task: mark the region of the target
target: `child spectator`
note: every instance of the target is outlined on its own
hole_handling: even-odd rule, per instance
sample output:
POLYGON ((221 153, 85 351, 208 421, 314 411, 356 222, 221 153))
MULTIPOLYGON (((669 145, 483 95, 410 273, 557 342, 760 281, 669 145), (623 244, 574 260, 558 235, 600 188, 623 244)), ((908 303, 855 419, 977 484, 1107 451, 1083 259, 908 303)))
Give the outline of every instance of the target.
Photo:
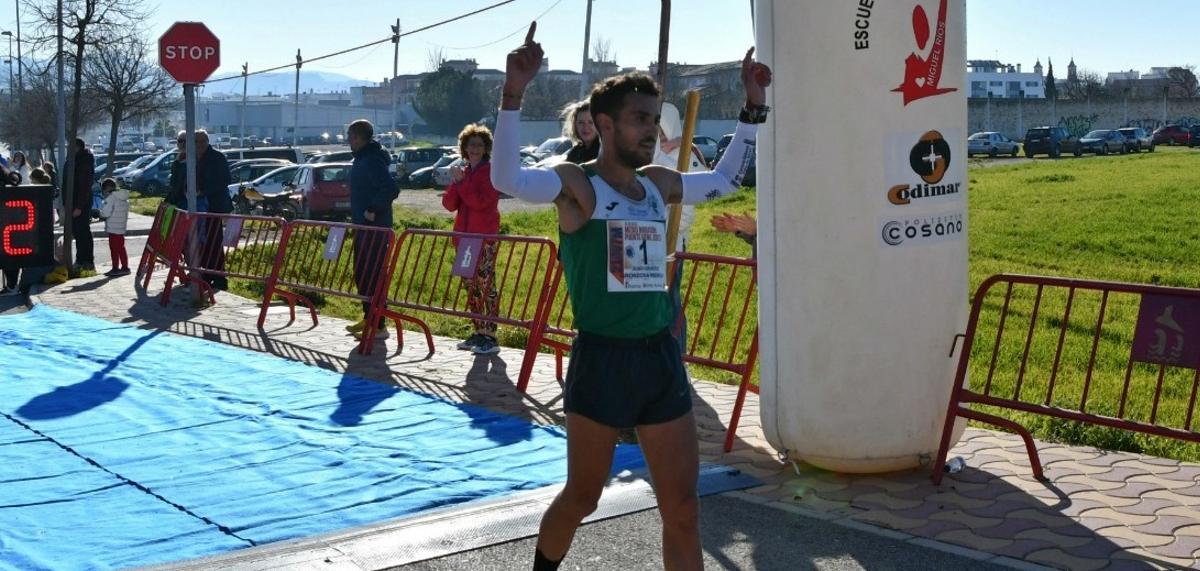
POLYGON ((127 190, 121 189, 113 178, 106 178, 101 185, 101 191, 104 197, 100 210, 100 218, 105 221, 105 225, 112 262, 112 269, 104 274, 109 277, 115 277, 129 275, 128 259, 124 241, 128 218, 129 200, 129 194, 127 190))

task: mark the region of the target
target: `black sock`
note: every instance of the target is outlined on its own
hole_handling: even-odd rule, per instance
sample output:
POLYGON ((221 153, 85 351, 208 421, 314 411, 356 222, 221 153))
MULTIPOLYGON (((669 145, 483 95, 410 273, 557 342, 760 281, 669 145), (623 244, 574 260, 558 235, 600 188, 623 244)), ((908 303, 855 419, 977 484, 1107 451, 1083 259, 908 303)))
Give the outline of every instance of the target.
POLYGON ((553 561, 547 558, 539 549, 535 549, 535 556, 533 568, 533 571, 557 571, 562 560, 557 561, 553 561))

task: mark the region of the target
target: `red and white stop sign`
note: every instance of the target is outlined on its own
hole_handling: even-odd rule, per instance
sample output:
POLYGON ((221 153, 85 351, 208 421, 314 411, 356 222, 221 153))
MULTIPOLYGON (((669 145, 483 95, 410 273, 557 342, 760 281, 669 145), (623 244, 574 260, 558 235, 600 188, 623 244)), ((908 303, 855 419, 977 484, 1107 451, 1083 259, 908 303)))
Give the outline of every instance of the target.
POLYGON ((197 84, 206 80, 220 65, 219 39, 201 22, 176 22, 159 38, 159 60, 161 67, 177 81, 186 84, 197 84))

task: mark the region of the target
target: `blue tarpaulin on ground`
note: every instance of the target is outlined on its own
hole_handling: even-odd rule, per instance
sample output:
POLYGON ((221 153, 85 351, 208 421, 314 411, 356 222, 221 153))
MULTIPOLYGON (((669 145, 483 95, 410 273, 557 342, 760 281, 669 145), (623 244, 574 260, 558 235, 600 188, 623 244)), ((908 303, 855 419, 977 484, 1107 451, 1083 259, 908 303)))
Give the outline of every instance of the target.
MULTIPOLYGON (((565 480, 565 436, 562 430, 370 381, 220 344, 112 323, 38 305, 29 312, 0 319, 0 569, 100 569, 150 564, 195 557, 400 517, 427 509, 551 485, 565 480)), ((641 467, 643 461, 636 447, 620 447, 613 472, 641 467)))

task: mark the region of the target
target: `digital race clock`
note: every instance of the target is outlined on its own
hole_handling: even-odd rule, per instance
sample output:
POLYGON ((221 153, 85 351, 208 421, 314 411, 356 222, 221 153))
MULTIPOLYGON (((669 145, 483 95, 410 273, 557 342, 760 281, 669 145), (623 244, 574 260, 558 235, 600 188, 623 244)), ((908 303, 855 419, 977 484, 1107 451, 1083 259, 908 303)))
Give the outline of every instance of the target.
POLYGON ((0 187, 0 267, 7 269, 50 265, 54 264, 53 251, 53 205, 54 187, 46 185, 13 187, 0 187))

